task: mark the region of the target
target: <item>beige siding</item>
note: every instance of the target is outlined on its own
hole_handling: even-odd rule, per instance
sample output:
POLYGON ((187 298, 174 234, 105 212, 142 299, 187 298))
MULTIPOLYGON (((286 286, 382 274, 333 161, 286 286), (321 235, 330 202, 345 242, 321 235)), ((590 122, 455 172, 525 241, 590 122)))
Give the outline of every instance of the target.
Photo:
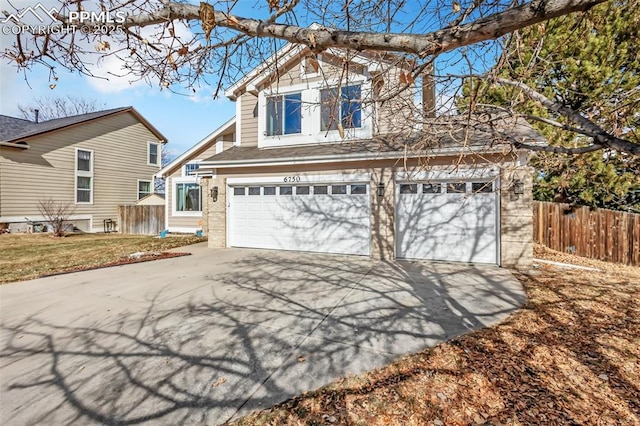
MULTIPOLYGON (((200 229, 202 218, 202 216, 181 216, 178 214, 174 215, 173 211, 175 208, 175 185, 174 178, 182 176, 182 169, 180 169, 171 175, 167 181, 166 190, 166 197, 168 209, 168 229, 173 230, 180 228, 188 228, 193 230, 200 229)), ((203 194, 203 202, 205 202, 205 194, 203 194)))
POLYGON ((74 127, 47 134, 29 141, 30 149, 23 151, 2 149, 2 178, 0 184, 0 202, 2 206, 2 216, 39 216, 38 201, 47 198, 74 203, 75 191, 75 168, 76 148, 93 150, 93 204, 75 204, 75 215, 93 215, 93 230, 102 229, 102 219, 115 219, 117 214, 116 207, 121 204, 133 204, 137 199, 137 180, 151 180, 160 167, 147 165, 148 141, 158 142, 157 138, 129 112, 106 117, 74 127))
POLYGON ((399 93, 398 92, 402 87, 400 74, 405 71, 398 67, 390 67, 374 78, 373 86, 379 85, 379 93, 374 87, 374 91, 376 122, 376 133, 382 134, 391 133, 410 133, 412 129, 417 123, 418 118, 414 100, 414 95, 415 89, 409 88, 399 93))
POLYGON ((257 112, 258 106, 258 97, 249 93, 245 93, 240 97, 241 107, 241 117, 240 121, 241 125, 240 134, 240 142, 242 146, 257 146, 258 142, 258 116, 257 112))
MULTIPOLYGON (((208 209, 208 231, 210 247, 226 247, 226 209, 225 194, 227 177, 264 177, 282 175, 313 175, 370 172, 371 176, 372 225, 371 250, 372 256, 383 259, 393 259, 395 249, 394 234, 394 200, 395 196, 393 172, 421 169, 417 160, 402 161, 377 160, 375 161, 269 167, 260 167, 258 172, 240 168, 232 169, 218 169, 218 174, 210 184, 219 186, 219 202, 213 203, 207 197, 208 209), (380 182, 384 183, 385 191, 383 198, 375 196, 376 188, 380 182)), ((500 264, 504 267, 530 268, 532 256, 532 218, 531 170, 527 167, 515 167, 515 158, 511 156, 488 155, 483 157, 474 156, 462 157, 437 157, 429 161, 430 166, 448 166, 458 164, 479 165, 483 164, 501 167, 500 181, 502 187, 499 191, 500 207, 500 264), (514 176, 526 182, 525 194, 516 197, 509 188, 514 176)))
MULTIPOLYGON (((167 207, 168 207, 167 224, 169 229, 175 229, 184 228, 193 230, 202 228, 204 224, 202 218, 205 214, 199 216, 181 216, 173 213, 175 202, 175 184, 174 179, 182 177, 182 168, 187 162, 199 159, 204 160, 208 159, 216 154, 216 141, 212 141, 194 153, 177 167, 169 176, 165 187, 167 207)), ((219 136, 218 139, 224 141, 223 148, 225 150, 230 148, 235 140, 235 132, 232 130, 219 136)), ((203 204, 206 202, 207 189, 203 187, 202 192, 203 200, 203 204)))

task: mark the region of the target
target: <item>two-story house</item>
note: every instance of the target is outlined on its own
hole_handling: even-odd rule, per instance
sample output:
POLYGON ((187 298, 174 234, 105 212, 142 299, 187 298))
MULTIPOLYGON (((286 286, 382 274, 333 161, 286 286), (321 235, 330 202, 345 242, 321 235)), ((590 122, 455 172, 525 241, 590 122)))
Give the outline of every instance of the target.
MULTIPOLYGON (((195 155, 184 155, 171 171, 197 161, 197 176, 192 175, 190 182, 200 183, 198 206, 210 247, 240 247, 363 255, 382 259, 405 258, 526 266, 531 262, 532 179, 526 152, 514 150, 506 138, 539 145, 545 140, 525 122, 504 118, 499 126, 462 126, 461 120, 450 117, 434 118, 433 81, 425 75, 419 88, 410 73, 412 66, 388 55, 363 52, 347 54, 334 49, 313 56, 306 47, 290 44, 228 89, 225 95, 236 103, 236 116, 192 149, 195 155), (424 126, 424 118, 440 126, 424 126), (505 130, 502 141, 496 127, 505 130)), ((175 198, 168 197, 168 208, 177 213, 187 190, 178 183, 190 174, 185 168, 173 187, 175 198)))
POLYGON ((2 115, 0 119, 0 224, 12 230, 22 231, 27 229, 29 221, 46 221, 39 209, 40 202, 49 200, 70 205, 73 211, 69 219, 76 228, 88 232, 101 232, 104 228, 104 220, 117 218, 117 205, 132 204, 153 192, 153 176, 161 167, 161 147, 167 139, 132 107, 124 107, 40 122, 35 122, 2 115))

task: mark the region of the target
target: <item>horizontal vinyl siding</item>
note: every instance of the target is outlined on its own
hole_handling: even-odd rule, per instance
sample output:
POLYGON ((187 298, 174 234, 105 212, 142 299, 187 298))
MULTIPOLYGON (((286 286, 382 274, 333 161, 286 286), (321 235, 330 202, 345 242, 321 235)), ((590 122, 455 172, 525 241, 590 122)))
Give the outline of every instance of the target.
POLYGON ((240 131, 241 135, 240 140, 242 146, 257 146, 258 142, 258 117, 254 117, 254 111, 257 107, 258 97, 248 93, 246 93, 241 96, 241 127, 240 131))
MULTIPOLYGON (((174 195, 175 184, 173 178, 182 176, 182 170, 180 169, 170 176, 168 180, 169 184, 166 188, 166 197, 168 204, 168 229, 177 228, 200 228, 199 223, 202 219, 202 217, 185 216, 174 216, 173 213, 175 202, 175 193, 174 195)), ((203 203, 206 202, 206 197, 203 193, 203 203)))
POLYGON ((400 73, 404 71, 398 67, 390 67, 382 76, 384 83, 379 98, 385 99, 384 104, 376 103, 378 118, 378 125, 377 129, 379 134, 394 133, 411 133, 413 125, 417 124, 417 119, 416 115, 419 111, 416 109, 414 101, 414 91, 411 87, 398 94, 395 92, 403 86, 400 80, 400 73), (394 95, 389 99, 390 95, 394 95))
POLYGON ((93 204, 76 204, 74 214, 79 215, 93 214, 93 229, 101 229, 103 219, 117 219, 117 205, 134 203, 137 198, 137 180, 151 180, 159 168, 147 165, 148 141, 158 141, 154 135, 129 112, 107 117, 71 128, 47 134, 29 141, 30 148, 24 151, 2 150, 3 162, 1 189, 2 216, 26 216, 38 214, 38 201, 47 198, 74 203, 75 189, 75 164, 76 148, 93 150, 93 204))

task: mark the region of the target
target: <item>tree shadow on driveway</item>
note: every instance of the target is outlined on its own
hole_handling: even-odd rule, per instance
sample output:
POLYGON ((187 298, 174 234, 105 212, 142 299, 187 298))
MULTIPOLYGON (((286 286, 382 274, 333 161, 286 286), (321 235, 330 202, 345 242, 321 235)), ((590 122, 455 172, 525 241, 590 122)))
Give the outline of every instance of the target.
POLYGON ((524 302, 524 291, 508 271, 495 267, 419 262, 374 262, 366 258, 257 251, 246 251, 246 255, 224 267, 229 272, 218 275, 204 272, 200 278, 203 284, 177 296, 172 284, 145 295, 145 311, 62 323, 41 319, 41 312, 27 313, 22 318, 3 318, 4 344, 0 369, 3 398, 2 420, 6 424, 92 422, 108 424, 134 424, 152 421, 175 424, 190 423, 221 423, 254 409, 263 408, 326 384, 339 377, 380 367, 399 357, 502 319, 524 302))

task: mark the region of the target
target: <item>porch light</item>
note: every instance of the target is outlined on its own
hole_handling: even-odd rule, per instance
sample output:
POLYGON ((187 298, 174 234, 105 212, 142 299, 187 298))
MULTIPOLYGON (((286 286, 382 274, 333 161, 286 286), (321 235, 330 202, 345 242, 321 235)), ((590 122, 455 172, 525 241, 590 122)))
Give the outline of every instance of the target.
POLYGON ((519 194, 517 195, 524 194, 524 183, 519 179, 514 179, 512 185, 514 194, 519 194))
POLYGON ((377 189, 377 196, 380 197, 384 196, 385 187, 383 183, 379 183, 377 189))
POLYGON ((218 188, 217 186, 213 186, 210 191, 210 195, 212 199, 213 202, 216 202, 218 198, 218 188))

